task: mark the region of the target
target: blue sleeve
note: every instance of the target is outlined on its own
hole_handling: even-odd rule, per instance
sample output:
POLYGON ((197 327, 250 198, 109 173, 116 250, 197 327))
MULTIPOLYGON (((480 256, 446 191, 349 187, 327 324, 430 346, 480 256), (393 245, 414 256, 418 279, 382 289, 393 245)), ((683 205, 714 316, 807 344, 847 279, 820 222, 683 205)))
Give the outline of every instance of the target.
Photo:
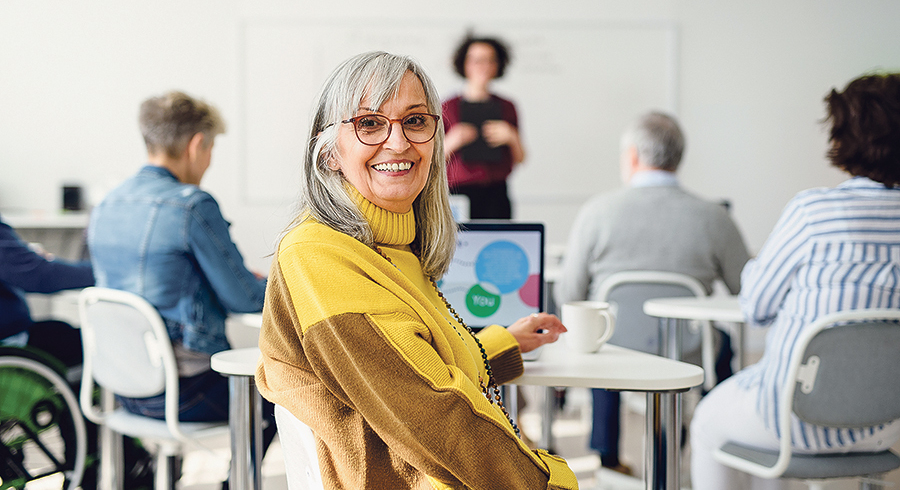
POLYGON ((794 278, 800 266, 804 263, 809 247, 808 218, 800 202, 796 198, 788 204, 756 258, 750 260, 742 271, 740 301, 744 316, 751 324, 766 325, 773 321, 790 289, 794 278))
POLYGON ((53 293, 61 290, 86 287, 94 284, 92 269, 89 263, 73 263, 61 260, 48 260, 33 251, 24 243, 10 226, 0 221, 0 282, 18 288, 27 292, 46 293, 53 293))
POLYGON ((231 239, 229 231, 230 224, 223 217, 216 201, 206 193, 193 207, 189 221, 188 239, 190 246, 201 269, 221 303, 228 311, 242 313, 261 311, 265 293, 266 280, 258 278, 245 267, 242 256, 231 239))

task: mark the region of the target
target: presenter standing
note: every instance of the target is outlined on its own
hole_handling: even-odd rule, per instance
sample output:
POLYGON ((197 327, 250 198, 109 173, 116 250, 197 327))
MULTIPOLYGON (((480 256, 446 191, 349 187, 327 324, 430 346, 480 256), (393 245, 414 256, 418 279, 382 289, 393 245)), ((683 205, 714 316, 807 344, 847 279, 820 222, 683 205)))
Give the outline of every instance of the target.
POLYGON ((510 60, 509 51, 503 43, 494 38, 480 38, 467 36, 456 50, 454 64, 456 72, 467 80, 463 93, 442 103, 442 118, 446 135, 444 153, 448 161, 447 170, 451 193, 469 197, 471 219, 511 219, 512 211, 506 181, 515 166, 524 160, 525 153, 519 133, 517 112, 513 103, 490 92, 489 87, 492 80, 502 77, 510 60))

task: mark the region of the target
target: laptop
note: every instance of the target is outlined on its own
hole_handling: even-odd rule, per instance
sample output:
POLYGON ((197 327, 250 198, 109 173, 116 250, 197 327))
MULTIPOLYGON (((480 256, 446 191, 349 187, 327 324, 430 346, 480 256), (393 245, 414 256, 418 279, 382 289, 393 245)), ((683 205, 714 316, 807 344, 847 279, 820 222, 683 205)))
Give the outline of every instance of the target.
POLYGON ((504 221, 477 221, 460 224, 457 248, 448 271, 438 284, 448 301, 467 324, 475 331, 493 324, 508 326, 521 318, 544 310, 544 225, 540 223, 520 223, 504 221))

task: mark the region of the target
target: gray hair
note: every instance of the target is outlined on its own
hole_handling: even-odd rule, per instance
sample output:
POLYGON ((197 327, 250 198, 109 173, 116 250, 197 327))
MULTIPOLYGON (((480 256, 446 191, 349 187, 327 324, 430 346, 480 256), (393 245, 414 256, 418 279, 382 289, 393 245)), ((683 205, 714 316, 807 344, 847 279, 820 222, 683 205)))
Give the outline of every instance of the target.
MULTIPOLYGON (((335 230, 346 234, 369 246, 375 246, 372 230, 345 187, 345 180, 340 172, 329 168, 328 161, 337 156, 337 139, 341 121, 352 117, 358 110, 363 99, 368 96, 370 107, 377 108, 397 94, 404 75, 409 71, 421 81, 427 101, 427 110, 434 114, 441 114, 441 104, 436 88, 421 66, 411 58, 382 52, 368 52, 350 58, 337 67, 327 80, 319 96, 312 119, 309 136, 302 166, 298 222, 309 216, 335 230)), ((451 212, 443 146, 444 132, 442 124, 438 124, 429 176, 424 188, 413 204, 416 223, 416 236, 411 247, 417 251, 425 274, 437 279, 443 276, 450 264, 456 245, 456 225, 451 212)))
POLYGON ((171 91, 165 94, 147 99, 140 105, 139 126, 148 152, 155 155, 164 152, 170 157, 177 158, 183 153, 191 139, 198 133, 203 133, 205 137, 204 146, 209 147, 215 136, 225 132, 225 124, 216 108, 205 102, 178 91, 171 91))
POLYGON ((650 112, 637 120, 623 135, 621 145, 623 150, 634 145, 642 164, 662 170, 675 171, 679 167, 685 146, 685 142, 683 134, 676 120, 669 115, 659 112, 650 112))

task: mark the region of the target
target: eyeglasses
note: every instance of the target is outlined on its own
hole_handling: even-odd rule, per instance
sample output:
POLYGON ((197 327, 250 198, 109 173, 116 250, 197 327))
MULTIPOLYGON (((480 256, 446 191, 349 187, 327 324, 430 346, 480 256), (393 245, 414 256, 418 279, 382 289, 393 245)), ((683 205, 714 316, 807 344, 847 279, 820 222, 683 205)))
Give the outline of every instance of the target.
POLYGON ((440 116, 426 113, 413 113, 398 119, 390 119, 380 114, 364 114, 340 122, 344 124, 353 124, 357 138, 362 143, 369 146, 375 146, 383 144, 390 136, 394 122, 400 122, 403 134, 409 142, 418 144, 426 143, 434 138, 440 116))

